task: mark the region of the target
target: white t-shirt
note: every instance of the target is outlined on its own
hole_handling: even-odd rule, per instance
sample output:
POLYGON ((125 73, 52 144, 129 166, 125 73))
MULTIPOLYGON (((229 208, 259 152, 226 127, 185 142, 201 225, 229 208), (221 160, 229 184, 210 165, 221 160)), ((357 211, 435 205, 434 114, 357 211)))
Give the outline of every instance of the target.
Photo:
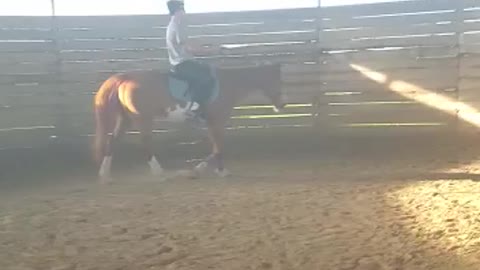
POLYGON ((185 44, 188 38, 187 33, 187 25, 183 22, 177 19, 173 16, 171 19, 166 32, 166 44, 169 56, 169 61, 172 66, 175 66, 186 60, 192 59, 194 56, 190 55, 186 49, 185 44))

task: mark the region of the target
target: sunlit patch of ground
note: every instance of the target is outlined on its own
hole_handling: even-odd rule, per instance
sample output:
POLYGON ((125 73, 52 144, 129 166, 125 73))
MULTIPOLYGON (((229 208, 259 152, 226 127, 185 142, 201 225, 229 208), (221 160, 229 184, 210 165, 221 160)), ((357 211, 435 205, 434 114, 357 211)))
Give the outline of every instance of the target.
POLYGON ((462 164, 455 166, 451 168, 447 168, 447 169, 443 171, 446 173, 468 174, 472 174, 473 175, 480 174, 480 159, 478 159, 462 164))
MULTIPOLYGON (((0 189, 0 270, 103 270, 160 269, 191 270, 216 269, 225 270, 265 269, 390 270, 478 270, 480 250, 478 241, 479 223, 480 182, 431 179, 426 175, 459 167, 453 150, 458 148, 453 138, 435 134, 422 137, 417 129, 411 137, 405 135, 377 136, 373 133, 357 137, 320 137, 321 133, 307 132, 302 134, 264 131, 249 136, 230 134, 227 141, 230 153, 226 161, 234 176, 228 179, 201 178, 196 180, 173 178, 164 181, 119 171, 123 178, 109 186, 99 186, 94 181, 68 174, 60 179, 42 182, 32 172, 32 179, 22 179, 20 187, 14 178, 6 189, 0 189)), ((202 151, 197 144, 174 144, 178 152, 163 150, 165 162, 171 157, 198 158, 202 151)), ((478 155, 471 142, 461 140, 469 152, 460 148, 462 158, 478 155)), ((186 168, 187 164, 166 163, 165 168, 186 168)))
POLYGON ((446 262, 445 269, 464 269, 462 267, 471 267, 466 269, 477 269, 480 265, 480 183, 469 180, 439 180, 435 181, 422 181, 409 184, 397 190, 392 191, 387 194, 387 200, 396 210, 402 218, 402 226, 406 228, 415 236, 415 240, 429 247, 431 253, 439 257, 451 256, 451 254, 457 254, 457 258, 446 262), (458 265, 461 260, 462 264, 458 265))
POLYGON ((294 166, 292 162, 272 162, 268 165, 262 164, 235 165, 233 171, 237 176, 227 180, 203 179, 199 180, 173 179, 162 183, 143 179, 125 179, 110 186, 102 187, 92 184, 48 188, 0 197, 0 262, 4 270, 26 270, 47 269, 62 270, 97 269, 101 270, 140 269, 320 269, 343 270, 477 270, 480 262, 480 195, 480 183, 468 181, 429 181, 417 182, 395 181, 387 173, 403 166, 396 164, 385 166, 369 166, 365 164, 346 165, 333 162, 322 166, 322 170, 294 166), (361 168, 370 168, 370 172, 362 171, 360 179, 356 177, 361 168), (261 168, 258 174, 252 171, 261 168))

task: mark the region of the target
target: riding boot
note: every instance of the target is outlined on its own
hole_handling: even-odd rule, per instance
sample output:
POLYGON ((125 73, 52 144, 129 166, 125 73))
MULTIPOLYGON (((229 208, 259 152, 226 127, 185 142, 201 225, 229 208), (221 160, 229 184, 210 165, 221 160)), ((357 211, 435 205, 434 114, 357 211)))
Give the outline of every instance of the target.
POLYGON ((203 120, 206 120, 206 108, 209 101, 208 101, 212 94, 213 89, 215 81, 214 82, 213 78, 205 82, 199 87, 198 91, 194 92, 193 93, 192 98, 193 96, 193 101, 197 103, 198 107, 194 112, 196 116, 203 120))
POLYGON ((203 104, 199 104, 198 108, 196 108, 196 109, 192 111, 195 115, 197 117, 203 120, 206 120, 206 116, 205 107, 203 104))

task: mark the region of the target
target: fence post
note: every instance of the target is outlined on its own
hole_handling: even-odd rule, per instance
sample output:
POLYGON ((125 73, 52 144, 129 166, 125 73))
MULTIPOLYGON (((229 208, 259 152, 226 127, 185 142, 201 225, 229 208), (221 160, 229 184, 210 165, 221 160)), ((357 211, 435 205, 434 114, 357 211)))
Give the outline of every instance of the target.
POLYGON ((67 107, 65 103, 66 99, 65 96, 66 94, 63 88, 62 70, 61 45, 61 39, 59 35, 59 28, 56 11, 56 5, 55 0, 50 0, 51 4, 51 25, 52 41, 54 46, 55 62, 53 69, 54 78, 51 83, 53 88, 52 95, 52 102, 54 107, 52 112, 54 116, 55 133, 56 139, 61 139, 65 138, 70 130, 68 127, 69 125, 67 107))
MULTIPOLYGON (((464 38, 464 12, 465 6, 463 0, 459 0, 455 3, 457 3, 455 12, 456 14, 455 18, 456 38, 457 46, 456 50, 457 70, 457 92, 456 90, 457 95, 456 97, 458 100, 461 96, 460 89, 461 91, 462 69, 462 59, 465 55, 464 38)), ((458 110, 457 113, 458 115, 458 110)))
MULTIPOLYGON (((322 44, 323 23, 322 4, 322 0, 318 0, 317 8, 316 13, 316 25, 317 37, 315 49, 314 48, 315 61, 318 65, 322 65, 322 54, 321 56, 322 49, 321 42, 322 44)), ((311 111, 312 115, 312 127, 316 127, 318 124, 319 117, 321 117, 320 113, 321 103, 321 97, 319 96, 322 92, 320 88, 318 92, 312 98, 312 107, 311 111)))
POLYGON ((322 0, 318 0, 317 11, 316 21, 317 33, 317 45, 319 45, 321 41, 321 37, 323 28, 323 23, 322 4, 322 0))
MULTIPOLYGON (((464 13, 465 5, 464 0, 457 0, 456 3, 455 15, 456 41, 456 67, 457 71, 456 82, 456 96, 455 94, 456 102, 458 103, 462 102, 462 77, 463 69, 462 60, 465 56, 464 37, 464 13)), ((462 147, 461 145, 463 141, 461 137, 465 126, 459 116, 459 109, 457 106, 456 110, 454 126, 454 131, 456 143, 454 153, 455 151, 455 157, 458 167, 463 162, 462 157, 462 153, 460 153, 462 147)))

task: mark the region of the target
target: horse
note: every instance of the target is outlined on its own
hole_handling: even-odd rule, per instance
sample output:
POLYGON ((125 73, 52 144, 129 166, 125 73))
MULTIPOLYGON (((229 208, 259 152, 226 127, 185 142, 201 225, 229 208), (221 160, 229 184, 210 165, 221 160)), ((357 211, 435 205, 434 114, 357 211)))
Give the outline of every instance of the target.
MULTIPOLYGON (((175 82, 175 77, 169 72, 158 70, 149 70, 147 71, 134 71, 114 74, 103 82, 94 97, 94 105, 96 128, 94 143, 94 151, 95 159, 99 168, 98 175, 101 183, 112 182, 111 169, 113 150, 127 130, 133 125, 139 130, 144 152, 149 164, 151 172, 154 176, 161 176, 165 173, 152 150, 152 137, 154 118, 168 119, 177 117, 177 121, 184 121, 178 118, 186 108, 174 88, 186 90, 187 86, 186 82, 179 81, 175 82)), ((230 68, 216 68, 212 69, 216 79, 216 95, 212 95, 211 99, 205 109, 205 119, 212 150, 210 155, 194 168, 197 172, 212 167, 219 176, 227 176, 228 172, 224 165, 223 149, 226 123, 230 118, 234 107, 243 99, 255 91, 261 91, 271 102, 275 111, 281 110, 285 105, 281 87, 281 64, 267 64, 250 67, 230 68)))

